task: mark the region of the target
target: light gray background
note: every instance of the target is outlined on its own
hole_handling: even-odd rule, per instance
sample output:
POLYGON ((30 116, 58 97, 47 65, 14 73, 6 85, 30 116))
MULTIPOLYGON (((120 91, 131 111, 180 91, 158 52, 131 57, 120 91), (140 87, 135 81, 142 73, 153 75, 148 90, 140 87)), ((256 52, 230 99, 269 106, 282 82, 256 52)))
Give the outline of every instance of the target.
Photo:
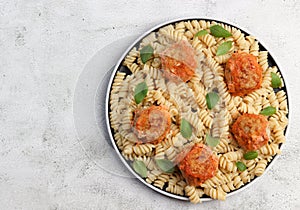
MULTIPOLYGON (((78 1, 0 0, 0 209, 215 209, 300 209, 299 130, 300 101, 299 96, 300 70, 299 43, 300 31, 300 1, 293 0, 227 1, 206 0, 180 1, 168 0, 126 1, 116 0, 112 1, 84 0, 78 1), (241 193, 230 197, 225 202, 215 201, 195 205, 163 196, 145 187, 137 180, 128 178, 111 173, 112 168, 122 175, 128 173, 116 159, 111 161, 102 150, 89 145, 79 143, 74 123, 73 112, 73 98, 78 81, 86 66, 95 54, 108 45, 127 36, 135 36, 164 21, 186 16, 207 16, 230 21, 243 27, 258 37, 273 53, 281 67, 289 88, 291 113, 290 128, 286 144, 281 155, 268 172, 257 182, 241 193), (106 165, 110 170, 103 170, 106 165)), ((109 69, 98 68, 103 76, 109 69)))

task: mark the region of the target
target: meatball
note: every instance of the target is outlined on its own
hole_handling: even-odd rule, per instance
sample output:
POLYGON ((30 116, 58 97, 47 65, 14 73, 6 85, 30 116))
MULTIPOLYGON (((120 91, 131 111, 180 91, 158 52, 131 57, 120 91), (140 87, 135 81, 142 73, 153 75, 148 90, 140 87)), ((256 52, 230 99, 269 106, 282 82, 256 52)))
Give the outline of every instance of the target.
POLYGON ((262 67, 258 64, 256 56, 243 52, 239 53, 234 53, 226 63, 225 72, 225 79, 228 87, 228 91, 233 95, 238 96, 242 96, 248 94, 261 87, 262 79, 262 67))
POLYGON ((247 150, 256 150, 263 146, 264 145, 266 145, 269 139, 269 133, 270 133, 267 120, 264 116, 260 115, 252 114, 243 114, 243 115, 239 117, 233 125, 232 128, 232 132, 239 145, 244 149, 247 150))
POLYGON ((176 80, 180 79, 184 82, 186 82, 191 79, 195 72, 196 66, 197 68, 197 63, 194 49, 192 47, 187 41, 181 41, 174 44, 169 47, 163 52, 161 54, 161 59, 162 67, 164 71, 166 78, 171 79, 176 81, 176 80))
POLYGON ((189 185, 198 186, 199 186, 203 183, 208 179, 212 178, 216 173, 218 169, 218 157, 212 153, 212 150, 207 146, 203 144, 195 144, 179 163, 179 168, 189 185))
POLYGON ((133 130, 137 137, 137 138, 143 142, 148 142, 157 143, 164 139, 166 135, 170 130, 171 121, 171 117, 166 107, 162 106, 156 106, 154 105, 146 109, 140 110, 135 111, 135 116, 133 122, 133 130))

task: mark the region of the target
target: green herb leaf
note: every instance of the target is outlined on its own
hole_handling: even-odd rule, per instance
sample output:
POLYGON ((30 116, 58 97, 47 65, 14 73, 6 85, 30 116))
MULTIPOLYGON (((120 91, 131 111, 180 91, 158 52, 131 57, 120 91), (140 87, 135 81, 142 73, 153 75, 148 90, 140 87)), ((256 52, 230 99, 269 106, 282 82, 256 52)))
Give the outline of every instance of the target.
POLYGON ((154 50, 150 45, 146 45, 148 46, 143 47, 140 52, 141 59, 144 64, 152 57, 154 50))
POLYGON ((228 31, 222 27, 218 25, 213 25, 215 26, 211 26, 210 29, 211 34, 216 37, 226 37, 224 38, 229 37, 233 35, 228 31))
POLYGON ((181 134, 184 138, 189 139, 192 135, 192 127, 191 125, 187 120, 183 119, 181 120, 180 129, 181 134))
POLYGON ((134 91, 134 97, 135 101, 137 104, 141 103, 147 94, 148 92, 148 87, 146 83, 147 82, 142 82, 140 83, 136 86, 136 87, 134 91))
POLYGON ((173 162, 169 161, 171 160, 163 159, 156 159, 155 161, 158 167, 163 171, 167 173, 173 173, 174 171, 174 166, 173 162))
POLYGON ((215 147, 220 143, 220 139, 218 138, 213 137, 208 134, 206 134, 206 142, 209 146, 214 147, 215 147))
POLYGON ((134 160, 133 164, 133 168, 135 171, 136 172, 142 177, 144 178, 147 177, 147 169, 143 161, 138 160, 134 160))
POLYGON ((198 31, 195 35, 195 37, 203 36, 209 33, 208 32, 207 30, 200 30, 202 31, 198 31))
POLYGON ((226 54, 231 48, 232 46, 233 41, 227 41, 223 43, 219 46, 218 46, 216 54, 218 56, 226 54))
POLYGON ((210 110, 215 107, 219 100, 219 95, 215 92, 210 92, 206 94, 206 101, 208 109, 210 109, 210 110))
POLYGON ((240 172, 241 171, 245 171, 247 169, 246 165, 242 162, 238 161, 237 163, 236 161, 236 165, 240 172))
POLYGON ((271 75, 272 81, 271 79, 271 84, 273 88, 279 88, 281 85, 281 81, 280 77, 276 74, 272 72, 271 71, 271 75))
POLYGON ((249 160, 250 160, 254 159, 258 157, 258 155, 257 151, 250 151, 244 154, 244 159, 249 160))
POLYGON ((260 112, 260 114, 267 116, 270 116, 276 113, 276 108, 271 106, 269 106, 267 107, 260 112))

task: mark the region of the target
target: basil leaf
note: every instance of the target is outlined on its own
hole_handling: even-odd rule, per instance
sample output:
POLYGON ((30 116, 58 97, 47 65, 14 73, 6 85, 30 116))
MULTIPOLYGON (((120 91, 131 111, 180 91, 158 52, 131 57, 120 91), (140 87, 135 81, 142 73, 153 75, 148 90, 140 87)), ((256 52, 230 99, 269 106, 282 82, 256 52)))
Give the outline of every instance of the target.
POLYGON ((148 92, 148 87, 146 83, 147 82, 142 82, 138 84, 135 88, 134 93, 134 97, 135 101, 137 104, 141 103, 147 94, 148 92))
POLYGON ((233 41, 227 41, 223 43, 219 46, 218 46, 216 54, 218 56, 226 54, 231 48, 232 46, 233 41))
POLYGON ((218 138, 213 137, 208 134, 206 134, 206 142, 209 146, 214 147, 215 147, 220 143, 220 139, 218 138))
POLYGON ((210 92, 206 94, 206 101, 208 109, 210 109, 210 110, 215 107, 215 106, 218 102, 219 101, 219 97, 217 93, 215 92, 210 92))
POLYGON ((237 163, 236 161, 236 165, 240 172, 241 171, 245 171, 247 169, 246 165, 242 162, 238 161, 237 163))
POLYGON ((195 37, 203 36, 209 33, 208 32, 207 30, 200 30, 202 31, 198 31, 195 35, 195 37))
POLYGON ((163 159, 156 159, 155 161, 158 167, 163 171, 167 173, 173 173, 174 171, 174 166, 173 162, 169 161, 171 160, 163 159))
POLYGON ((181 120, 180 129, 181 135, 185 138, 189 139, 192 135, 192 127, 191 125, 187 120, 183 119, 181 120))
POLYGON ((137 160, 136 159, 133 163, 133 167, 134 171, 140 175, 140 176, 144 178, 147 177, 147 169, 143 161, 137 160))
POLYGON ((267 116, 270 116, 276 113, 276 108, 271 106, 269 106, 267 107, 260 112, 260 114, 267 116))
POLYGON ((150 45, 146 45, 148 46, 145 46, 141 49, 140 54, 141 59, 144 64, 152 57, 154 50, 150 45))
POLYGON ((250 151, 244 154, 244 159, 249 160, 250 160, 254 159, 258 157, 258 155, 257 151, 250 151))
POLYGON ((281 81, 280 77, 276 74, 272 72, 271 71, 271 75, 272 81, 271 79, 271 84, 273 88, 279 88, 281 85, 281 81))
POLYGON ((213 25, 215 26, 211 26, 210 29, 211 34, 216 37, 226 37, 224 38, 229 37, 233 35, 228 31, 222 27, 218 25, 213 25))

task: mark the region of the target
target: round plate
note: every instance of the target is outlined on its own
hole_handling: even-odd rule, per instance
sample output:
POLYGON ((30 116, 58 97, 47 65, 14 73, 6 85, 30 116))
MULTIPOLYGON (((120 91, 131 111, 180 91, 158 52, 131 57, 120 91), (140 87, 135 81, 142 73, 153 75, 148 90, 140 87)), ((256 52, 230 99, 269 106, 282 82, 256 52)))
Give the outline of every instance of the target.
MULTIPOLYGON (((148 183, 135 172, 132 167, 131 161, 127 161, 122 155, 120 150, 116 144, 114 137, 114 131, 110 125, 110 119, 109 115, 110 111, 110 107, 109 103, 110 99, 110 94, 112 87, 113 81, 118 71, 127 73, 127 75, 132 73, 122 65, 122 61, 123 62, 126 56, 134 47, 138 47, 142 40, 152 32, 157 32, 161 28, 170 24, 174 24, 183 21, 201 20, 208 21, 214 21, 218 23, 222 23, 227 25, 238 29, 247 36, 251 34, 250 33, 231 23, 214 19, 208 18, 184 18, 182 19, 178 19, 166 22, 156 26, 145 33, 139 37, 136 41, 132 43, 124 53, 116 64, 111 76, 108 86, 106 96, 106 120, 108 132, 111 142, 117 154, 121 160, 131 173, 144 184, 154 190, 164 195, 181 200, 188 200, 188 197, 184 196, 176 195, 161 189, 153 185, 148 183)), ((268 51, 268 62, 269 66, 276 66, 281 75, 284 82, 285 86, 279 89, 275 89, 275 93, 280 90, 284 90, 286 94, 287 100, 287 105, 289 109, 287 89, 286 84, 282 75, 281 69, 275 61, 274 57, 266 47, 259 40, 259 51, 268 51)), ((235 194, 245 189, 261 177, 256 177, 238 189, 227 193, 227 197, 235 194)), ((270 168, 271 164, 277 159, 277 154, 267 165, 266 170, 270 168)), ((202 197, 200 201, 206 201, 213 200, 208 196, 206 197, 202 197)), ((287 126, 284 132, 285 136, 287 131, 288 126, 287 126)), ((282 149, 282 142, 279 146, 280 149, 282 149)), ((287 116, 288 119, 288 113, 287 116)))

